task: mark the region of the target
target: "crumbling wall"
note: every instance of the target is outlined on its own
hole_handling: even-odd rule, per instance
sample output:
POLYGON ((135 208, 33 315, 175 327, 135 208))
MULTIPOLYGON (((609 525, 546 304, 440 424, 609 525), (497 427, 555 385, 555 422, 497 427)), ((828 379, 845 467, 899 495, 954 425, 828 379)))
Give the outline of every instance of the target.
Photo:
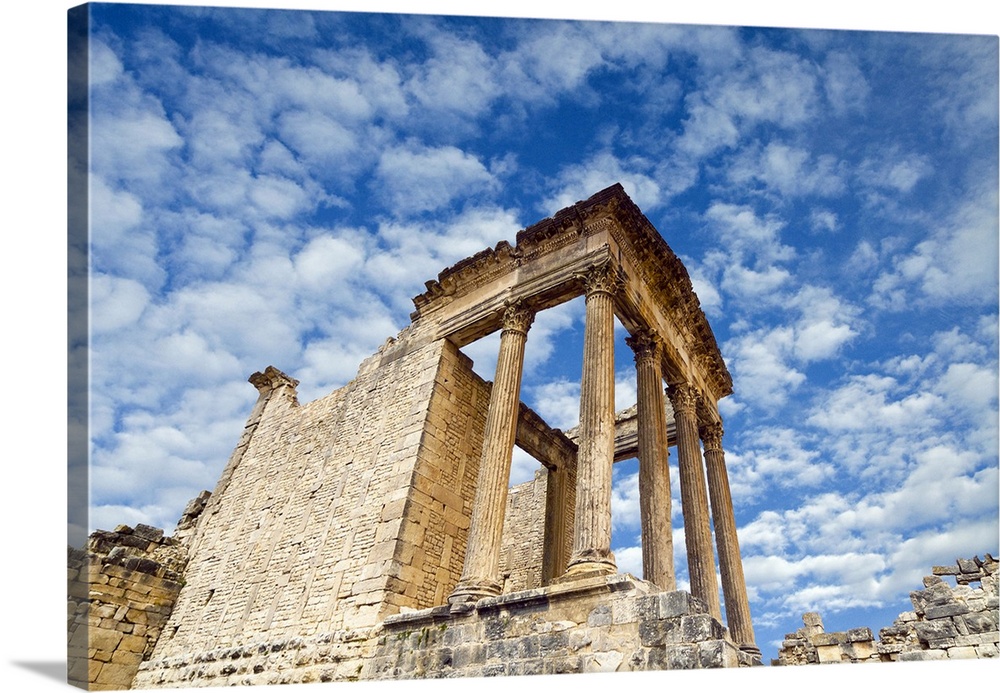
POLYGON ((86 549, 70 549, 68 559, 69 596, 68 605, 68 679, 71 684, 92 690, 117 690, 129 688, 141 662, 149 656, 170 614, 183 583, 182 576, 187 560, 187 550, 178 540, 163 536, 162 530, 140 524, 133 528, 122 524, 113 531, 97 531, 90 536, 86 549))
POLYGON ((804 627, 785 637, 774 665, 798 665, 811 664, 991 658, 999 657, 1000 632, 998 628, 998 563, 989 553, 984 558, 958 559, 955 566, 935 566, 923 581, 924 589, 911 592, 910 596, 914 609, 901 614, 891 626, 881 629, 877 642, 870 628, 857 628, 841 632, 825 633, 820 615, 814 612, 803 614, 804 627), (956 586, 952 586, 940 576, 950 576, 956 578, 956 586))

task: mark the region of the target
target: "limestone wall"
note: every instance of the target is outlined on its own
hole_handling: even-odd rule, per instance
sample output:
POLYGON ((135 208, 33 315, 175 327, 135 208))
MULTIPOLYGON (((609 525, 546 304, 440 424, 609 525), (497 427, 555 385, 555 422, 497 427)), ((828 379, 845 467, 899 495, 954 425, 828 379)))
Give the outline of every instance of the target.
POLYGON ((500 569, 505 592, 537 588, 542 586, 545 514, 548 472, 545 468, 540 466, 533 480, 511 487, 508 494, 501 547, 500 569))
POLYGON ((389 614, 443 603, 461 575, 490 387, 471 371, 471 361, 447 340, 414 342, 405 338, 391 341, 363 365, 356 380, 325 397, 302 406, 297 402, 293 380, 274 370, 272 390, 260 380, 261 396, 234 455, 195 529, 186 583, 166 631, 136 679, 136 686, 255 683, 356 678, 371 629, 389 614))
POLYGON ((804 627, 786 636, 774 665, 789 665, 959 659, 997 658, 1000 635, 998 628, 998 562, 990 555, 985 553, 985 559, 959 559, 955 566, 934 566, 932 575, 923 578, 924 589, 912 592, 910 596, 914 609, 901 614, 891 626, 881 629, 877 642, 870 628, 857 628, 841 632, 825 633, 820 614, 813 612, 803 615, 804 627), (953 576, 957 582, 954 587, 940 576, 953 576))
POLYGON ((150 655, 175 602, 183 582, 181 576, 187 560, 187 552, 183 545, 173 538, 164 538, 162 530, 139 524, 134 529, 122 524, 113 531, 98 531, 91 535, 86 550, 69 550, 68 653, 68 679, 71 684, 92 690, 128 689, 143 659, 150 655))

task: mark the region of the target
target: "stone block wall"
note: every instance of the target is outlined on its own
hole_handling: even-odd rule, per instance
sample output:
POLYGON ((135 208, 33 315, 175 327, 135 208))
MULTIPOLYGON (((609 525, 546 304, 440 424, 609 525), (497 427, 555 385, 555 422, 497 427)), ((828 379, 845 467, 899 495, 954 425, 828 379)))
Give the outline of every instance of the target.
POLYGON ((69 550, 68 651, 68 682, 92 690, 117 690, 128 689, 142 661, 149 656, 170 614, 183 583, 182 576, 187 560, 187 550, 177 539, 163 537, 163 530, 140 524, 133 528, 122 524, 113 531, 98 531, 90 536, 86 550, 69 550))
POLYGON ((509 592, 542 587, 545 518, 548 471, 542 466, 536 472, 533 480, 511 487, 508 494, 501 546, 500 567, 504 591, 509 592))
POLYGON ((798 665, 811 664, 994 658, 999 656, 1000 631, 998 627, 998 562, 988 553, 984 558, 958 559, 955 566, 935 566, 923 582, 924 589, 911 592, 910 596, 914 609, 901 614, 891 626, 880 629, 877 642, 869 628, 857 628, 841 632, 825 633, 819 613, 811 612, 803 616, 804 627, 786 636, 774 665, 798 665), (954 587, 940 576, 952 576, 957 580, 954 587))
POLYGON ((443 603, 461 575, 490 387, 471 370, 471 361, 447 340, 428 341, 403 333, 363 363, 355 380, 327 396, 300 406, 292 379, 270 368, 273 389, 255 375, 261 396, 231 461, 194 531, 187 581, 168 628, 136 678, 136 686, 247 683, 268 684, 303 676, 354 680, 370 632, 386 615, 443 603), (291 661, 299 673, 283 671, 291 661))

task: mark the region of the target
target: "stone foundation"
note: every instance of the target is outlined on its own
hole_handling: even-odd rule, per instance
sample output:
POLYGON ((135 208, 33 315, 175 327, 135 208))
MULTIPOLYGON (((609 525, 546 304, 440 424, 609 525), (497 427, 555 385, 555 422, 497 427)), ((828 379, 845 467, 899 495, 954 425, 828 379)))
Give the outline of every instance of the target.
POLYGON ((646 670, 689 669, 749 666, 760 663, 734 645, 725 627, 707 612, 707 607, 685 591, 659 592, 653 585, 626 575, 593 577, 479 600, 475 605, 444 606, 386 617, 372 657, 362 671, 362 679, 440 678, 646 670))

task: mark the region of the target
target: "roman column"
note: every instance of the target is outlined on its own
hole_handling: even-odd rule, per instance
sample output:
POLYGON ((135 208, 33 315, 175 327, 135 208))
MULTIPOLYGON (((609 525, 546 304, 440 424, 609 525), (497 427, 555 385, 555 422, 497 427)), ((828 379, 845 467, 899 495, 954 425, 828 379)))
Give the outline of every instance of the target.
POLYGON ((670 477, 668 461, 667 428, 661 366, 661 347, 653 331, 645 329, 626 339, 626 343, 634 350, 637 375, 637 402, 639 461, 639 484, 642 545, 643 578, 666 591, 674 591, 676 587, 673 560, 670 477))
POLYGON ((709 613, 721 622, 721 612, 716 578, 705 476, 700 449, 697 421, 697 392, 690 384, 670 384, 668 393, 674 412, 677 440, 680 488, 689 574, 692 594, 703 601, 709 607, 709 613))
POLYGON ((483 446, 469 528, 463 573, 458 584, 448 599, 450 603, 473 602, 483 597, 500 594, 502 586, 499 580, 499 558, 512 455, 518 418, 519 397, 527 332, 534 318, 534 313, 520 302, 508 303, 504 312, 496 374, 492 387, 485 428, 483 446))
POLYGON ((620 288, 622 280, 618 269, 611 261, 586 273, 584 278, 586 286, 586 316, 580 406, 580 434, 577 464, 577 487, 574 526, 574 543, 567 573, 576 576, 595 573, 615 573, 617 569, 611 549, 611 488, 615 427, 614 394, 614 292, 620 288))
POLYGON ((722 445, 723 428, 720 421, 701 426, 700 433, 704 446, 704 453, 719 562, 728 628, 734 640, 743 650, 760 657, 761 653, 755 642, 737 534, 734 512, 722 445))

